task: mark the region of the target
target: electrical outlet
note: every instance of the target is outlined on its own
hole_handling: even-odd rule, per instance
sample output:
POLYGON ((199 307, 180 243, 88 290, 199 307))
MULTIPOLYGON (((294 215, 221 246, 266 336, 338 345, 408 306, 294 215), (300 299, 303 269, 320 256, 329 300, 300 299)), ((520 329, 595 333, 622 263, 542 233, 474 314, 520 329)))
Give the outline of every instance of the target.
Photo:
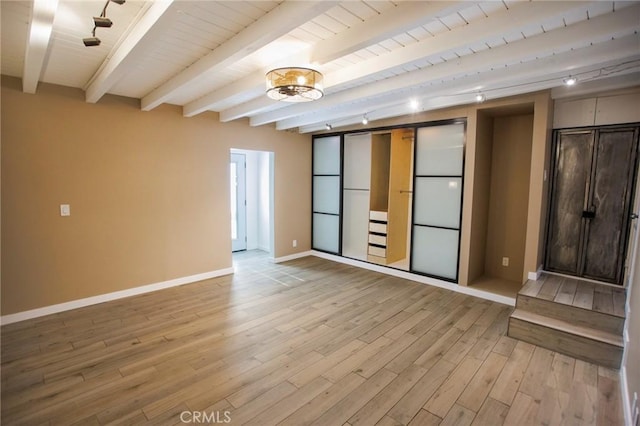
POLYGON ((509 258, 507 257, 503 257, 502 260, 502 266, 506 266, 505 267, 509 266, 509 258))
POLYGON ((294 248, 297 247, 297 240, 293 240, 292 245, 294 248))
POLYGON ((60 207, 60 216, 70 216, 70 205, 68 204, 61 204, 60 207))

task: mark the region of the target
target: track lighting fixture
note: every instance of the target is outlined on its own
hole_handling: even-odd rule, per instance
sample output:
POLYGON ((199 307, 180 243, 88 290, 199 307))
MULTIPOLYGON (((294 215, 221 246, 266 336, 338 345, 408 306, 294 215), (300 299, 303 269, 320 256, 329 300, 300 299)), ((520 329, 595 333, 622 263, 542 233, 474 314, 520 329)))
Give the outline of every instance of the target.
POLYGON ((362 120, 362 124, 364 125, 368 124, 369 121, 366 114, 365 113, 362 120))
POLYGON ((475 98, 476 102, 481 103, 485 101, 486 99, 485 95, 481 93, 478 93, 475 98))
POLYGON ((570 76, 569 77, 564 79, 563 81, 565 85, 570 86, 575 85, 577 81, 578 80, 574 77, 570 76))
POLYGON ((332 130, 332 125, 327 123, 328 124, 325 124, 326 131, 327 130, 332 130))
POLYGON ((415 99, 411 99, 409 104, 411 109, 414 111, 417 111, 419 107, 419 102, 415 99))
POLYGON ((92 37, 83 38, 83 42, 86 47, 96 46, 100 46, 101 40, 95 35, 96 28, 110 28, 114 23, 106 16, 106 12, 108 5, 112 2, 120 5, 124 4, 126 0, 107 0, 102 10, 101 14, 97 17, 93 17, 94 25, 92 32, 92 37))
POLYGON ((94 22, 94 26, 97 27, 103 28, 107 28, 111 27, 113 23, 112 22, 109 18, 105 17, 95 17, 93 18, 94 22))
POLYGON ((92 37, 84 38, 83 37, 83 42, 85 46, 85 47, 98 46, 100 45, 101 41, 100 39, 95 36, 95 31, 96 27, 94 27, 92 33, 92 37))

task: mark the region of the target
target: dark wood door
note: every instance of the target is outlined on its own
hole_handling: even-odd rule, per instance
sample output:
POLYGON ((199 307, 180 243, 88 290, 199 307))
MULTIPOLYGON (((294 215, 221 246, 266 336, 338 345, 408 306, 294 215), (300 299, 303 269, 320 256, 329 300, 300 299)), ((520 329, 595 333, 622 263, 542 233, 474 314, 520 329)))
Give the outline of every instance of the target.
POLYGON ((611 127, 595 129, 563 130, 555 133, 554 165, 548 226, 545 266, 547 270, 620 284, 622 280, 629 225, 629 217, 635 177, 638 127, 611 127))

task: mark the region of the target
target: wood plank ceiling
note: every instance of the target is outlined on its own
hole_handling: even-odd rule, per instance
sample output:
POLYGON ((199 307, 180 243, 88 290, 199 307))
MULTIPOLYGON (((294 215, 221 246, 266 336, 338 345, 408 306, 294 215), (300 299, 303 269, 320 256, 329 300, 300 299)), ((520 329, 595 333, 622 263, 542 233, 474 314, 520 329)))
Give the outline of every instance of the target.
POLYGON ((252 126, 275 125, 277 129, 310 132, 359 123, 365 113, 370 120, 474 102, 479 93, 490 99, 562 86, 568 75, 577 77, 578 85, 601 79, 599 87, 622 87, 640 84, 640 1, 557 1, 551 2, 497 1, 479 2, 459 1, 191 1, 173 0, 110 2, 106 14, 114 23, 112 28, 97 28, 100 46, 84 47, 81 38, 90 36, 93 25, 92 17, 100 15, 105 1, 45 0, 1 1, 1 73, 22 78, 24 92, 35 93, 39 81, 84 89, 88 103, 96 103, 107 93, 141 99, 141 109, 149 111, 164 103, 180 105, 186 118, 208 111, 217 111, 222 122, 246 118, 252 126), (324 73, 325 96, 318 101, 298 104, 273 101, 264 95, 264 74, 270 69, 282 66, 310 66, 324 73))

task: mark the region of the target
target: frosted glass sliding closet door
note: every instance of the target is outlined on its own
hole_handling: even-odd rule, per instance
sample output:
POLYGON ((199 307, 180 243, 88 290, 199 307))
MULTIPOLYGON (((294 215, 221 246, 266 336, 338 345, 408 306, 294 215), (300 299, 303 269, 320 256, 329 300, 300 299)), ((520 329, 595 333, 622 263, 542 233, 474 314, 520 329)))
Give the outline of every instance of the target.
POLYGON ((459 242, 461 211, 463 163, 465 128, 463 123, 418 128, 417 133, 416 158, 414 182, 413 230, 412 243, 411 270, 428 275, 457 282, 458 276, 459 242))
POLYGON ((367 260, 368 238, 368 224, 370 204, 371 156, 371 133, 346 135, 344 141, 343 206, 342 227, 343 231, 342 242, 342 256, 353 258, 367 260))
POLYGON ((313 217, 313 225, 312 245, 314 249, 340 254, 340 220, 341 156, 341 145, 340 136, 332 136, 313 139, 313 197, 312 201, 313 217))

